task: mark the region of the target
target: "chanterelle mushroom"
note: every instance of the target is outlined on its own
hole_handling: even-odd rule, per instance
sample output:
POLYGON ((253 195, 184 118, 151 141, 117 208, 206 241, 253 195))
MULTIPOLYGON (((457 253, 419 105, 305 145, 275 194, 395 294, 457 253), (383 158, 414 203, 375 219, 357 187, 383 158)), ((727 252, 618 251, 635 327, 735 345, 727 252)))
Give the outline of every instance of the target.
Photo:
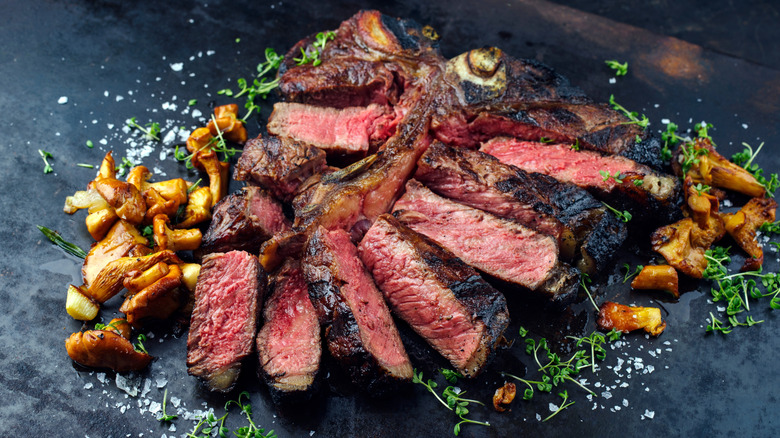
MULTIPOLYGON (((138 283, 144 287, 140 290, 134 289, 132 280, 126 281, 125 285, 131 294, 122 305, 119 310, 126 314, 127 320, 133 327, 140 327, 146 319, 164 319, 170 316, 181 304, 183 294, 180 289, 182 282, 182 272, 177 265, 167 265, 160 263, 149 269, 156 271, 163 270, 168 272, 163 276, 156 279, 153 283, 146 285, 149 279, 138 283)), ((141 273, 139 277, 143 277, 145 273, 141 273)))
POLYGON ((67 352, 71 359, 82 365, 97 368, 109 368, 117 372, 124 372, 144 369, 153 359, 151 355, 142 352, 136 351, 130 341, 113 330, 91 330, 84 332, 78 332, 71 335, 65 342, 67 352))
POLYGON ((200 246, 202 239, 202 234, 200 230, 196 228, 192 229, 180 229, 172 230, 166 225, 171 221, 167 215, 156 215, 153 222, 154 234, 154 240, 160 250, 169 250, 173 251, 192 250, 196 249, 200 246))

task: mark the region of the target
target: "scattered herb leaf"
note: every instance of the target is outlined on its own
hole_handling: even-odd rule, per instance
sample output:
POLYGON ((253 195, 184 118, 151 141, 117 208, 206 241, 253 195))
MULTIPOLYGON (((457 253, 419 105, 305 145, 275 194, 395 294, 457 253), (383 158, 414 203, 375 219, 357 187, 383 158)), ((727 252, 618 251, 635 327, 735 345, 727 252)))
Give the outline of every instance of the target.
POLYGON ((42 158, 45 165, 44 170, 43 168, 43 173, 46 174, 53 172, 53 169, 48 161, 49 158, 53 158, 52 154, 48 152, 41 149, 38 149, 38 153, 42 158))
POLYGON ((37 225, 37 228, 53 243, 68 253, 75 256, 83 259, 86 258, 87 254, 85 251, 76 245, 66 241, 55 231, 41 225, 37 225))
POLYGON ((643 265, 637 265, 637 267, 632 271, 630 266, 628 263, 624 263, 623 266, 626 270, 626 274, 624 275, 623 284, 624 284, 630 279, 635 276, 640 272, 641 272, 644 267, 643 265))
POLYGON ((632 214, 626 210, 620 211, 603 202, 601 203, 616 215, 618 219, 625 223, 629 222, 632 218, 632 214))
POLYGON ((615 70, 615 76, 626 76, 628 69, 628 62, 621 63, 616 60, 606 60, 605 62, 610 69, 615 70))
POLYGON ((649 119, 643 114, 640 119, 638 112, 631 112, 621 105, 616 102, 614 98, 614 95, 610 95, 610 99, 609 102, 613 109, 620 112, 631 120, 628 122, 624 122, 624 124, 635 124, 639 126, 645 130, 649 124, 649 119))

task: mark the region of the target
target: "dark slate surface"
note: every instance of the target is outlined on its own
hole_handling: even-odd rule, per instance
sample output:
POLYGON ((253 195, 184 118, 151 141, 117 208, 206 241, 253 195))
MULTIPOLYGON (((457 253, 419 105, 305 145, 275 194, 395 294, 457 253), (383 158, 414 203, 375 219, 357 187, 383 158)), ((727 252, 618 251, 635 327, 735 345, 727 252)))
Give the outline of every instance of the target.
MULTIPOLYGON (((476 7, 464 0, 420 3, 345 2, 331 5, 317 2, 111 2, 5 1, 4 22, 0 29, 0 101, 5 127, 0 164, 0 191, 6 211, 0 233, 5 255, 0 274, 0 299, 5 304, 0 323, 0 423, 3 436, 117 437, 122 436, 180 436, 194 426, 183 414, 210 405, 221 415, 227 397, 208 394, 184 370, 185 340, 165 327, 155 329, 148 346, 157 359, 145 373, 128 376, 146 394, 131 397, 117 387, 115 376, 76 370, 64 351, 63 339, 82 328, 63 311, 67 283, 80 283, 79 262, 44 240, 34 225, 45 224, 85 248, 91 243, 84 226, 84 212, 69 217, 61 211, 65 196, 84 188, 96 171, 77 167, 76 163, 98 164, 109 148, 119 159, 139 136, 121 131, 125 118, 161 122, 164 134, 174 127, 193 128, 201 123, 183 110, 189 98, 199 100, 195 107, 207 115, 210 105, 230 102, 215 91, 234 85, 237 78, 251 75, 266 46, 282 51, 310 32, 333 28, 361 7, 381 7, 384 12, 434 25, 442 36, 442 51, 449 57, 481 45, 498 45, 514 56, 535 58, 555 67, 595 98, 606 101, 611 93, 625 106, 646 113, 658 130, 664 117, 686 127, 703 119, 716 125, 713 136, 726 156, 738 150, 740 142, 767 143, 759 162, 769 171, 780 171, 777 143, 780 138, 780 73, 740 58, 755 59, 756 46, 743 28, 722 35, 718 19, 697 18, 695 5, 682 10, 675 22, 705 29, 715 50, 727 43, 729 56, 656 33, 669 30, 656 18, 645 23, 652 32, 542 1, 487 1, 476 7), (158 422, 148 409, 162 400, 163 386, 181 401, 175 432, 158 422), (612 84, 604 59, 629 60, 629 75, 612 84), (44 176, 38 148, 52 152, 55 172, 44 176), (183 62, 181 72, 170 67, 183 62)), ((531 403, 516 401, 511 412, 500 414, 475 406, 472 417, 490 422, 492 427, 465 426, 463 436, 565 435, 606 436, 732 436, 746 431, 755 436, 771 436, 780 424, 774 411, 777 403, 771 371, 778 360, 780 323, 765 302, 751 304, 754 316, 767 322, 723 337, 704 334, 705 318, 718 307, 707 302, 708 285, 691 283, 678 303, 657 295, 629 291, 614 274, 596 282, 597 299, 663 305, 669 328, 658 340, 632 334, 620 349, 611 350, 598 376, 584 375, 601 396, 591 402, 575 387, 567 388, 575 403, 546 424, 539 422, 559 398, 540 394, 531 403), (607 398, 603 386, 618 385, 607 398)), ((277 411, 249 368, 240 385, 251 393, 256 423, 275 429, 280 436, 449 436, 455 418, 419 387, 408 389, 389 399, 376 400, 352 393, 337 384, 335 392, 325 391, 310 404, 277 411)), ((593 329, 592 314, 584 303, 558 314, 527 303, 515 293, 509 297, 514 321, 510 338, 520 323, 531 328, 534 335, 559 340, 567 334, 580 335, 593 329)), ((487 401, 500 380, 498 369, 521 374, 533 363, 517 346, 500 354, 488 374, 463 386, 475 398, 487 401)), ((152 153, 140 161, 173 177, 198 178, 172 159, 172 145, 154 143, 152 153)), ((646 262, 646 230, 632 230, 635 243, 616 260, 615 275, 623 261, 646 262)), ((737 20, 764 20, 725 2, 714 3, 733 10, 737 20)), ((114 301, 101 312, 102 321, 110 320, 120 303, 114 301)), ((271 106, 266 105, 262 117, 249 128, 256 135, 271 106)), ((423 361, 417 363, 429 376, 435 363, 423 361)), ((777 270, 776 255, 770 255, 766 267, 777 270)), ((605 9, 595 11, 620 18, 604 1, 605 9)), ((234 411, 228 425, 240 424, 234 411)))

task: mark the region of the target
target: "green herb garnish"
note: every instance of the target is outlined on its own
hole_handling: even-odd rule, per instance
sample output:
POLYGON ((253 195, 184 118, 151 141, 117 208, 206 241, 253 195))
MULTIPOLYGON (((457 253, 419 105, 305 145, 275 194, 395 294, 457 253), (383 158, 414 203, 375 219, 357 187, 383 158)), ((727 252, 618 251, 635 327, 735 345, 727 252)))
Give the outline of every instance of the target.
POLYGON ((622 124, 635 124, 639 126, 643 129, 646 129, 649 124, 649 120, 644 114, 639 119, 639 114, 636 112, 631 112, 615 101, 614 95, 610 95, 610 99, 609 102, 613 109, 620 112, 630 119, 630 122, 625 122, 622 124))
POLYGON ((749 144, 743 142, 742 145, 746 148, 742 151, 731 156, 734 163, 743 167, 754 176, 758 183, 765 187, 768 196, 773 197, 775 192, 780 184, 778 178, 778 174, 774 173, 770 174, 770 178, 768 181, 763 175, 764 170, 757 165, 759 164, 754 164, 753 161, 764 145, 763 141, 754 152, 752 148, 749 144))
POLYGON ((601 203, 616 215, 618 219, 625 223, 629 222, 632 218, 632 214, 626 210, 620 211, 603 202, 601 203))
POLYGON ((89 148, 93 148, 94 147, 94 143, 90 140, 87 140, 86 142, 86 146, 89 148))
POLYGON ((147 337, 143 334, 139 334, 137 338, 137 342, 133 346, 135 351, 146 354, 149 354, 143 343, 147 340, 147 337))
POLYGON ((160 141, 159 135, 160 131, 160 125, 156 122, 152 122, 145 124, 145 127, 140 126, 136 121, 136 117, 132 117, 127 121, 127 125, 131 128, 137 129, 144 133, 145 137, 151 140, 160 141))
POLYGON ((86 258, 87 254, 85 251, 76 245, 66 241, 55 231, 43 226, 37 225, 37 228, 53 243, 68 253, 75 256, 83 259, 86 258))
POLYGON ((614 175, 610 174, 609 172, 604 170, 600 170, 599 173, 602 177, 605 182, 610 178, 612 178, 616 183, 621 184, 623 181, 623 176, 622 178, 619 171, 615 171, 614 175))
POLYGON ((157 419, 161 422, 170 422, 179 417, 176 415, 168 415, 166 411, 167 399, 167 387, 164 392, 164 397, 162 403, 162 416, 157 419))
POLYGON ((626 76, 628 69, 628 62, 620 63, 616 60, 606 60, 605 62, 610 69, 615 70, 615 76, 626 76))
POLYGON ((431 379, 423 380, 423 373, 414 369, 412 382, 423 386, 434 395, 437 400, 448 409, 453 412, 462 420, 456 424, 454 428, 454 435, 459 435, 461 429, 461 425, 468 423, 486 426, 491 426, 486 422, 481 422, 469 419, 465 417, 469 412, 467 406, 471 403, 475 403, 484 406, 482 402, 471 399, 466 399, 461 396, 466 393, 452 386, 447 386, 440 397, 436 390, 438 384, 431 379))
POLYGON ((644 267, 643 265, 637 265, 637 267, 632 271, 630 266, 628 263, 624 263, 623 266, 626 270, 626 274, 624 276, 623 283, 625 284, 627 281, 641 272, 644 267))
POLYGON ((38 149, 38 153, 42 158, 45 165, 44 170, 43 168, 43 173, 46 174, 53 172, 53 169, 48 161, 49 158, 53 158, 52 154, 48 152, 41 149, 38 149))

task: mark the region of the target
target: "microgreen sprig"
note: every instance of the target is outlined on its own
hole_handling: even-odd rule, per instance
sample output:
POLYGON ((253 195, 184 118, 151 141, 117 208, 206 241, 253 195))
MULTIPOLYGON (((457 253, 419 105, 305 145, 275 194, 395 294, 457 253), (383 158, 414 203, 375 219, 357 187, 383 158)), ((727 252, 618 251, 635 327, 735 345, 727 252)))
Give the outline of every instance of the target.
POLYGON ((586 293, 590 301, 598 313, 599 308, 592 296, 587 284, 591 283, 591 279, 587 273, 581 273, 580 284, 586 293))
POLYGON ((599 173, 602 177, 603 181, 605 182, 610 178, 612 178, 616 183, 620 184, 623 182, 623 178, 620 173, 619 171, 615 171, 614 174, 610 174, 610 172, 605 170, 600 170, 599 173))
POLYGON ((650 123, 648 118, 643 114, 640 119, 638 113, 629 111, 624 107, 616 102, 614 98, 614 95, 610 95, 610 99, 609 102, 613 109, 620 112, 626 116, 630 121, 628 122, 624 122, 624 124, 635 124, 639 126, 643 129, 646 129, 650 123))
POLYGON ((147 339, 147 337, 143 334, 139 334, 137 338, 137 342, 133 346, 135 351, 142 353, 149 354, 144 344, 143 344, 147 339))
POLYGON ((774 173, 770 174, 770 179, 768 180, 763 175, 763 169, 753 162, 757 155, 764 146, 763 141, 755 150, 747 143, 743 142, 742 144, 745 148, 743 151, 732 155, 732 161, 736 164, 741 166, 751 173, 759 183, 765 187, 768 196, 773 197, 775 192, 780 185, 780 181, 778 178, 778 174, 774 173))
POLYGON ((469 413, 467 406, 471 403, 475 403, 484 406, 484 403, 477 400, 462 398, 466 392, 452 386, 447 386, 440 397, 436 390, 438 385, 433 379, 424 380, 423 373, 413 369, 413 383, 420 384, 433 394, 438 401, 448 409, 453 412, 462 420, 454 426, 454 435, 459 435, 462 425, 468 423, 486 426, 491 426, 486 422, 481 422, 464 417, 469 413))
POLYGON ((327 42, 335 38, 335 31, 331 31, 327 32, 320 32, 315 36, 315 40, 312 44, 312 50, 301 48, 301 58, 292 58, 298 65, 303 65, 309 63, 316 67, 321 64, 320 56, 327 42))
POLYGON ((136 117, 133 117, 127 120, 127 126, 131 128, 137 129, 143 133, 147 138, 151 140, 160 141, 159 135, 160 133, 160 127, 159 123, 155 122, 146 123, 144 128, 136 122, 136 117))
POLYGON ((176 415, 168 415, 166 411, 167 399, 167 391, 168 393, 167 387, 164 392, 164 395, 162 403, 162 415, 157 419, 161 422, 170 422, 179 417, 176 415))
POLYGON ((609 205, 603 202, 602 203, 607 209, 611 211, 616 215, 618 219, 625 223, 629 222, 632 218, 633 217, 631 213, 625 210, 621 211, 620 211, 609 205))
POLYGON ((621 63, 616 60, 606 60, 605 62, 608 67, 615 71, 615 76, 626 76, 628 69, 628 62, 621 63))
POLYGON ((563 400, 561 404, 554 412, 544 419, 543 418, 542 422, 546 422, 563 410, 568 407, 574 404, 574 402, 572 401, 567 403, 568 398, 568 394, 566 390, 565 390, 557 395, 562 396, 563 400))
POLYGON ((240 393, 237 400, 231 400, 226 403, 225 408, 226 411, 233 405, 237 406, 248 422, 248 426, 244 426, 237 429, 232 433, 238 438, 276 438, 276 433, 272 430, 266 433, 264 429, 257 426, 252 419, 252 407, 249 402, 249 393, 246 391, 240 393), (241 400, 244 398, 248 399, 246 403, 241 400))
POLYGON ((53 158, 52 154, 48 152, 38 148, 38 152, 42 159, 45 165, 44 170, 43 168, 43 173, 46 174, 53 172, 53 169, 48 161, 49 158, 53 158))
POLYGON ((623 283, 624 285, 627 281, 641 272, 644 267, 643 265, 637 265, 637 267, 632 271, 630 266, 628 263, 624 263, 623 266, 626 270, 626 274, 624 276, 623 283))

